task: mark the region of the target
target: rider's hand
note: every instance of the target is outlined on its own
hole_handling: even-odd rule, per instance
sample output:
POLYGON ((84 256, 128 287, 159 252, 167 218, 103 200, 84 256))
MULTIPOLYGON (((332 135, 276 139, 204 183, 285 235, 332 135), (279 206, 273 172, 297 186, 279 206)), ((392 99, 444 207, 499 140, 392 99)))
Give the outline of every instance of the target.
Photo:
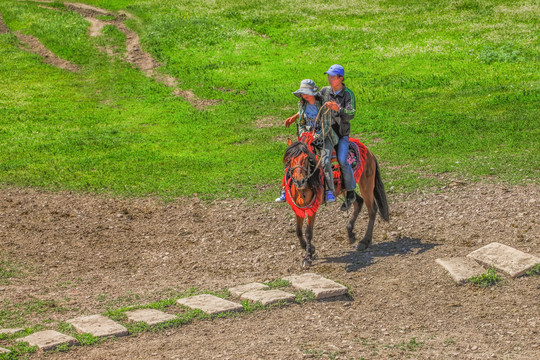
POLYGON ((335 111, 339 111, 340 109, 339 105, 334 101, 329 101, 324 104, 327 108, 328 108, 335 111))
POLYGON ((294 115, 286 119, 285 123, 284 121, 284 126, 287 127, 288 127, 293 123, 296 121, 297 117, 294 115))

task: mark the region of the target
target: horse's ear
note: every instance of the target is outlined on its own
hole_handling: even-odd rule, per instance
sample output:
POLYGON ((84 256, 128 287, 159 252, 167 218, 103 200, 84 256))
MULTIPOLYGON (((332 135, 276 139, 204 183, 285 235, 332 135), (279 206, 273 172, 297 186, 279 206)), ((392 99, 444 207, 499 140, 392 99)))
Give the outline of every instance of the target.
POLYGON ((292 141, 289 137, 288 142, 288 146, 291 146, 292 145, 292 141))

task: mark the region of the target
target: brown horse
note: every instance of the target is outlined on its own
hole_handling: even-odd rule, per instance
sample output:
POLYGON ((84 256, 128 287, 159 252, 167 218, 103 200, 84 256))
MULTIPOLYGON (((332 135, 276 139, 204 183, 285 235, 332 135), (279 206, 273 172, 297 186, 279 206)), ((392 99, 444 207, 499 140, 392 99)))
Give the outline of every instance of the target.
MULTIPOLYGON (((290 186, 286 187, 287 200, 295 212, 297 222, 296 233, 302 247, 306 251, 302 266, 311 265, 315 249, 312 243, 313 233, 313 228, 318 207, 323 200, 324 188, 319 161, 303 138, 293 144, 290 139, 283 160, 287 168, 285 184, 289 178, 290 186), (303 231, 304 218, 307 218, 307 225, 304 240, 303 231)), ((383 183, 376 158, 366 149, 367 154, 358 184, 360 189, 361 196, 355 192, 356 198, 353 215, 347 226, 348 237, 352 245, 356 241, 354 226, 363 205, 365 202, 368 211, 369 221, 364 237, 355 248, 359 251, 367 249, 372 241, 373 231, 377 210, 385 221, 389 221, 389 210, 383 183)), ((341 193, 346 192, 342 189, 341 193)))

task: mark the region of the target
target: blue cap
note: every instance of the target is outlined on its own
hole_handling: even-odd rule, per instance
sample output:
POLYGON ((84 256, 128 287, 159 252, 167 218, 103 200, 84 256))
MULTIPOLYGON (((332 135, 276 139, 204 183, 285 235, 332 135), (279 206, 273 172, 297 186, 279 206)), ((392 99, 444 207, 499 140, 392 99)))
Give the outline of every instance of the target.
POLYGON ((344 69, 341 65, 335 64, 331 66, 324 74, 333 75, 337 75, 344 76, 344 69))

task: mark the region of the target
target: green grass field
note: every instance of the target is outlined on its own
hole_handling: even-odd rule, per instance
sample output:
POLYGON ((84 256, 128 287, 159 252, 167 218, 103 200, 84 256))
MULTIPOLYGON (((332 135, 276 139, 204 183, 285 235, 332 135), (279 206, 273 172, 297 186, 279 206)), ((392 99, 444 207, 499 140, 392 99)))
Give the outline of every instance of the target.
POLYGON ((183 89, 191 89, 199 98, 223 100, 217 105, 201 112, 129 64, 101 53, 97 46, 123 44, 122 34, 110 28, 100 38, 90 38, 87 31, 89 25, 79 13, 45 9, 30 1, 1 0, 0 11, 9 29, 36 36, 57 55, 79 65, 83 69, 75 74, 44 64, 38 56, 20 49, 14 34, 0 34, 0 185, 5 186, 27 186, 132 196, 155 195, 165 199, 196 194, 202 198, 243 197, 266 200, 276 197, 283 171, 281 159, 287 144, 283 141, 295 131, 279 126, 258 128, 256 122, 264 117, 277 124, 296 111, 296 98, 291 94, 303 78, 313 78, 319 86, 326 85, 325 69, 337 62, 346 68, 346 84, 356 93, 358 112, 352 123, 352 132, 365 142, 380 160, 384 183, 390 193, 429 189, 442 184, 439 174, 446 173, 451 178, 524 184, 538 181, 540 168, 540 5, 537 0, 503 1, 474 0, 448 1, 264 1, 260 0, 166 1, 95 0, 83 2, 111 10, 123 9, 138 17, 126 24, 139 33, 143 47, 165 65, 159 70, 178 78, 183 89))

